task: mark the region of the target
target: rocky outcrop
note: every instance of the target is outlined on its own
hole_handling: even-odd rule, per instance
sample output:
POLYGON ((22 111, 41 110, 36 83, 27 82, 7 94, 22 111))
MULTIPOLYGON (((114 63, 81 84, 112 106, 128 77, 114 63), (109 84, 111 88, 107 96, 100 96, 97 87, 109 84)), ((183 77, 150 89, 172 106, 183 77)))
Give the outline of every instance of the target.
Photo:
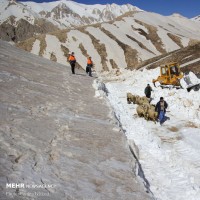
POLYGON ((7 23, 7 21, 6 21, 0 25, 0 39, 4 39, 3 40, 16 42, 20 41, 25 40, 34 36, 37 34, 45 33, 58 30, 58 28, 54 25, 53 24, 42 19, 36 20, 34 25, 23 19, 21 19, 17 22, 15 24, 14 19, 14 17, 12 17, 8 20, 14 22, 12 23, 7 23))

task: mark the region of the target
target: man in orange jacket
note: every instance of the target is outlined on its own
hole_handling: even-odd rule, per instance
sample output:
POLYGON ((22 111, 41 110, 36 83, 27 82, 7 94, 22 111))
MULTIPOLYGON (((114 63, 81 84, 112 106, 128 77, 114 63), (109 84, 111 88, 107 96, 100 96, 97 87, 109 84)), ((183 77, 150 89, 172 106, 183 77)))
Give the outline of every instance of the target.
POLYGON ((71 55, 70 55, 68 60, 69 60, 71 66, 72 74, 75 74, 75 67, 76 59, 74 55, 74 52, 72 52, 71 55))
POLYGON ((89 76, 92 76, 92 69, 91 68, 93 67, 93 63, 91 59, 91 57, 88 57, 86 70, 87 74, 89 71, 89 76))

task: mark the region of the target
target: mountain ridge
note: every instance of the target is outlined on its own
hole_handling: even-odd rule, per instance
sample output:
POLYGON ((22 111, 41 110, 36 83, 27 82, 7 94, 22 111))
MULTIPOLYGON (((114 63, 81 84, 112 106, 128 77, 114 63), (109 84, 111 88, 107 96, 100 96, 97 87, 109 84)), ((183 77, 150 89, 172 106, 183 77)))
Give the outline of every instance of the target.
POLYGON ((178 16, 170 16, 166 17, 155 13, 144 12, 130 12, 112 21, 95 24, 56 32, 43 35, 42 39, 37 37, 33 38, 31 42, 27 41, 18 44, 19 47, 24 49, 28 47, 30 52, 31 52, 49 59, 54 55, 58 63, 66 64, 68 53, 74 51, 78 57, 77 64, 83 68, 85 68, 85 64, 87 56, 91 55, 96 65, 96 69, 98 72, 111 70, 115 68, 128 68, 133 69, 137 67, 141 62, 159 55, 185 47, 193 43, 200 41, 200 24, 192 21, 184 17, 178 16))
POLYGON ((61 29, 70 28, 75 28, 81 26, 94 24, 112 20, 128 12, 133 11, 140 11, 142 10, 130 4, 123 5, 111 4, 102 5, 98 4, 92 5, 81 4, 74 1, 69 1, 65 0, 39 3, 27 1, 28 2, 23 2, 12 0, 2 0, 0 3, 0 38, 7 41, 11 40, 15 42, 23 40, 28 38, 37 34, 45 33, 61 29), (26 24, 31 27, 31 31, 27 32, 23 25, 26 24), (19 32, 17 29, 23 30, 16 36, 15 32, 19 32), (38 23, 39 20, 45 23, 38 23), (43 28, 44 25, 47 28, 43 28))

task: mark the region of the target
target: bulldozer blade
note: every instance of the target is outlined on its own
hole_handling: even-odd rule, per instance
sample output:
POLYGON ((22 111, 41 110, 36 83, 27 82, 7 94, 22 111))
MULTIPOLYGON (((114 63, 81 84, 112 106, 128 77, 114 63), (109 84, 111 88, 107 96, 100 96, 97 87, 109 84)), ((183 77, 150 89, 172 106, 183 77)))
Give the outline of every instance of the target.
POLYGON ((197 85, 193 85, 187 88, 187 91, 190 92, 191 90, 198 91, 200 88, 200 84, 195 84, 197 85))

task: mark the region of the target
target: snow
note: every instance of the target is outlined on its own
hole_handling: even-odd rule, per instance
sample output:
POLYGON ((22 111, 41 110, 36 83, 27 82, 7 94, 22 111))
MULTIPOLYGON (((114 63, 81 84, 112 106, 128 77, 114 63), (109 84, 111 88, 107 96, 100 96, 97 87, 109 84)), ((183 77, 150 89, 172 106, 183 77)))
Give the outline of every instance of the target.
MULTIPOLYGON (((87 63, 87 57, 83 55, 83 54, 80 48, 79 47, 79 46, 81 42, 79 41, 78 34, 79 36, 78 31, 70 31, 68 34, 66 45, 70 52, 74 52, 75 54, 76 59, 79 64, 83 67, 84 70, 85 68, 85 67, 87 63)), ((83 35, 82 37, 84 37, 83 35)))
MULTIPOLYGON (((184 75, 184 78, 180 80, 182 81, 180 82, 182 87, 188 89, 186 88, 190 88, 190 87, 195 85, 200 84, 200 80, 198 79, 194 73, 190 72, 189 73, 188 75, 184 75)), ((198 107, 197 108, 198 110, 198 107)))
POLYGON ((200 22, 200 15, 192 18, 190 19, 196 22, 200 22))
POLYGON ((160 55, 160 54, 156 49, 154 45, 150 42, 143 36, 142 36, 136 32, 133 31, 132 27, 122 21, 119 21, 115 23, 118 27, 114 26, 116 25, 108 24, 102 24, 102 27, 109 31, 112 34, 118 39, 125 44, 130 46, 134 49, 136 49, 138 53, 138 57, 142 60, 143 60, 154 57, 155 55, 160 55), (138 43, 134 41, 127 37, 127 35, 128 35, 145 45, 148 50, 149 48, 149 52, 145 49, 140 47, 138 43), (151 53, 151 50, 152 48, 155 53, 155 54, 151 53), (121 28, 118 28, 119 27, 121 28))
POLYGON ((21 19, 21 18, 26 20, 30 22, 28 23, 34 24, 35 18, 38 18, 39 16, 39 15, 28 9, 22 4, 16 3, 13 4, 8 7, 8 1, 3 1, 1 2, 0 3, 0 24, 7 20, 10 16, 14 16, 16 18, 15 21, 17 21, 21 19))
POLYGON ((50 59, 51 55, 52 52, 55 56, 56 56, 57 60, 58 63, 65 64, 67 63, 67 59, 64 55, 64 53, 61 49, 60 46, 60 42, 56 36, 48 35, 47 33, 45 40, 46 40, 46 44, 47 44, 46 50, 43 56, 48 59, 50 59), (58 45, 55 45, 56 44, 58 45))
MULTIPOLYGON (((148 34, 149 32, 147 28, 139 24, 135 21, 133 17, 125 17, 124 20, 126 23, 122 23, 117 21, 116 24, 120 23, 120 26, 119 27, 126 25, 126 24, 132 27, 133 28, 138 29, 141 29, 148 34)), ((151 41, 146 39, 146 37, 136 31, 135 32, 138 36, 142 37, 142 38, 141 42, 143 43, 144 41, 144 43, 148 49, 152 51, 154 54, 159 55, 160 55, 160 52, 159 52, 151 41)), ((131 36, 131 32, 133 31, 133 29, 132 29, 130 33, 129 31, 127 34, 131 36)))
POLYGON ((108 11, 112 11, 113 18, 117 17, 129 11, 142 11, 136 7, 129 4, 123 5, 110 4, 102 5, 98 4, 90 5, 82 4, 72 1, 65 0, 48 2, 39 3, 33 2, 17 2, 13 1, 11 6, 8 0, 1 0, 0 5, 0 23, 2 23, 8 19, 11 15, 16 17, 16 21, 23 19, 28 21, 32 24, 34 24, 35 18, 45 18, 55 25, 59 26, 62 29, 66 27, 71 27, 71 25, 83 25, 83 21, 81 21, 81 17, 86 17, 91 23, 98 22, 108 21, 107 14, 108 11), (61 11, 59 19, 55 16, 59 13, 55 13, 54 8, 59 7, 61 11), (77 16, 65 13, 66 9, 69 10, 78 15, 78 18, 77 16), (41 14, 40 12, 50 13, 50 16, 45 16, 45 14, 41 14), (99 11, 101 14, 100 16, 99 11))
MULTIPOLYGON (((195 21, 190 20, 187 18, 180 15, 175 15, 177 14, 169 16, 170 19, 174 20, 177 24, 182 25, 184 24, 186 28, 187 27, 190 31, 191 30, 195 32, 200 28, 200 24, 195 21)), ((200 30, 199 31, 200 33, 200 30)))
POLYGON ((129 4, 120 6, 121 5, 111 4, 102 5, 100 4, 88 5, 79 3, 72 1, 60 0, 62 1, 57 1, 41 3, 29 2, 24 2, 22 3, 28 6, 28 7, 32 9, 36 12, 38 13, 44 10, 50 12, 54 8, 57 6, 59 6, 66 5, 69 9, 78 14, 82 17, 84 16, 89 17, 89 16, 99 19, 99 14, 94 14, 94 9, 103 12, 104 10, 113 11, 111 12, 115 15, 113 16, 118 16, 122 14, 131 10, 135 10, 140 11, 142 10, 138 8, 129 4))
POLYGON ((167 52, 168 52, 179 49, 180 47, 168 36, 166 31, 162 29, 158 29, 157 33, 159 37, 160 37, 162 42, 164 46, 164 50, 165 48, 167 52))
POLYGON ((107 67, 108 65, 109 69, 112 69, 112 65, 111 65, 109 60, 112 59, 114 60, 118 67, 123 68, 127 67, 127 65, 126 63, 123 49, 113 40, 104 33, 98 28, 89 27, 85 29, 97 39, 101 42, 100 43, 104 44, 106 49, 107 55, 107 67), (120 55, 121 56, 116 56, 116 55, 120 55))
POLYGON ((200 58, 196 58, 198 59, 195 59, 183 64, 179 67, 183 67, 188 65, 191 64, 192 64, 196 62, 200 61, 200 58))
POLYGON ((32 48, 31 53, 38 55, 39 55, 40 47, 40 42, 37 38, 34 43, 32 48))
POLYGON ((190 39, 185 37, 181 37, 181 41, 184 47, 188 46, 190 41, 190 39))
POLYGON ((171 33, 175 34, 180 37, 184 36, 190 38, 192 34, 192 36, 197 39, 199 38, 200 30, 200 23, 195 22, 191 20, 181 16, 168 16, 168 17, 160 15, 155 13, 145 12, 139 12, 134 15, 134 18, 138 20, 146 23, 151 25, 155 27, 159 30, 160 29, 168 30, 169 33, 171 33))
MULTIPOLYGON (((118 118, 130 144, 132 141, 136 145, 139 152, 136 152, 146 178, 150 185, 150 189, 157 200, 195 200, 200 199, 200 160, 199 156, 200 152, 199 145, 200 147, 200 91, 196 92, 192 91, 189 93, 183 89, 170 89, 153 88, 152 97, 152 104, 156 104, 162 95, 169 105, 166 115, 168 119, 161 127, 159 123, 145 121, 144 118, 139 118, 136 113, 136 105, 127 103, 126 97, 127 91, 144 97, 144 87, 159 75, 159 69, 148 70, 144 69, 143 71, 133 71, 121 70, 122 75, 118 76, 113 76, 114 72, 108 72, 101 75, 100 81, 103 81, 108 91, 108 98, 114 110, 117 117, 118 118)), ((101 95, 100 91, 95 93, 97 97, 101 95)), ((94 83, 96 89, 98 82, 94 83)))
MULTIPOLYGON (((101 58, 97 51, 94 47, 91 39, 88 35, 76 30, 71 30, 68 35, 69 40, 68 40, 67 44, 70 50, 70 51, 74 51, 75 49, 79 49, 79 45, 82 44, 87 52, 88 56, 91 56, 93 61, 95 60, 94 66, 96 71, 98 72, 101 71, 101 58), (76 41, 73 40, 73 37, 77 38, 76 39, 76 41), (92 48, 92 52, 91 50, 92 48)), ((85 69, 87 58, 83 55, 81 53, 77 55, 78 61, 81 66, 85 69)), ((79 50, 78 52, 80 52, 79 50)))

